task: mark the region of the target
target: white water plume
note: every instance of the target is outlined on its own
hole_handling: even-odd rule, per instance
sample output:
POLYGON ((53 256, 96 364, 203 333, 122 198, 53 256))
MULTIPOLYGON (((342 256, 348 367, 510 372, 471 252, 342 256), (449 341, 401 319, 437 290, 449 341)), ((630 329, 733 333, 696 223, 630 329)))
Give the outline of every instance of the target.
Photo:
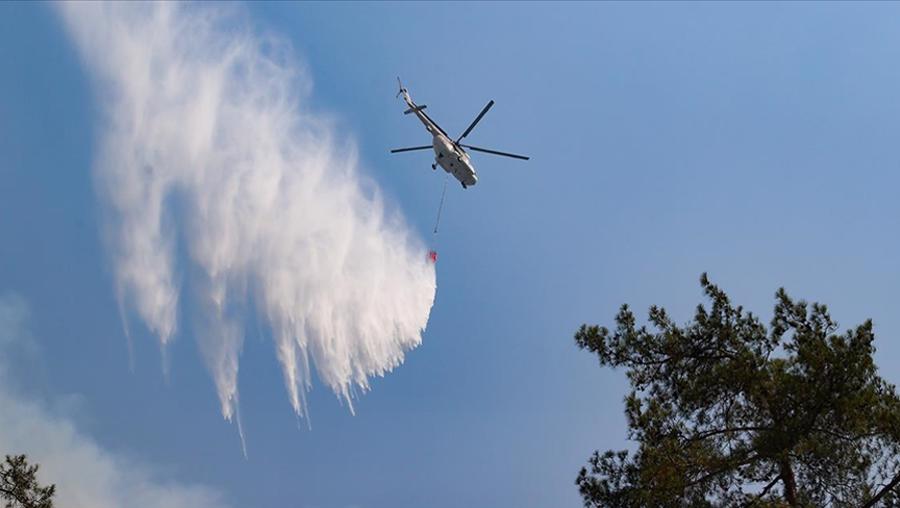
POLYGON ((200 349, 214 380, 224 416, 230 420, 237 410, 239 361, 248 315, 257 315, 270 327, 292 406, 300 416, 306 413, 304 397, 311 384, 311 371, 349 404, 355 387, 367 391, 369 377, 388 372, 403 361, 405 352, 419 345, 435 295, 435 273, 422 244, 397 213, 387 211, 376 187, 359 173, 353 145, 335 133, 333 125, 311 109, 308 75, 293 59, 287 44, 244 27, 232 7, 170 3, 66 3, 57 6, 95 85, 102 118, 94 173, 108 225, 107 234, 120 303, 133 311, 158 337, 164 347, 176 335, 180 297, 190 294, 200 349))

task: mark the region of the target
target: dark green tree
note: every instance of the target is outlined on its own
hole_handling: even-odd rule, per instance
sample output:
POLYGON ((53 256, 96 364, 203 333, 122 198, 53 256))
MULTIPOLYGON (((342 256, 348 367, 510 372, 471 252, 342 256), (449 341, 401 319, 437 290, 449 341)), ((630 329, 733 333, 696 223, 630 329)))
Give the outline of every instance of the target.
POLYGON ((900 402, 893 386, 879 377, 873 358, 874 336, 871 320, 841 334, 825 306, 792 300, 782 288, 777 292, 773 318, 768 330, 755 315, 732 305, 727 295, 703 275, 700 282, 711 306, 698 305, 693 320, 683 326, 676 325, 662 308, 650 307, 649 326, 639 326, 627 304, 618 313, 614 332, 603 327, 583 325, 574 336, 578 346, 597 355, 602 366, 625 368, 632 390, 625 400, 629 439, 637 443, 634 451, 595 452, 575 480, 587 507, 726 506, 811 507, 873 507, 900 506, 896 490, 900 480, 900 402))
POLYGON ((41 487, 37 480, 36 475, 39 465, 29 465, 25 455, 11 456, 7 455, 4 463, 0 464, 0 498, 4 503, 4 508, 52 508, 52 498, 55 492, 55 484, 47 487, 41 487))

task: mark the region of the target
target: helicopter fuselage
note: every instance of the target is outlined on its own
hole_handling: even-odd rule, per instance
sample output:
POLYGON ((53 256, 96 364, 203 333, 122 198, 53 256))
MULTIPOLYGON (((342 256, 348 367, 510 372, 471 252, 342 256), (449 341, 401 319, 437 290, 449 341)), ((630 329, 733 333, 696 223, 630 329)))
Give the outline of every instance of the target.
MULTIPOLYGON (((439 132, 433 135, 433 146, 435 154, 435 163, 458 180, 464 188, 477 184, 477 176, 468 154, 462 149, 454 145, 452 141, 439 132)), ((432 169, 437 169, 434 165, 432 169)))

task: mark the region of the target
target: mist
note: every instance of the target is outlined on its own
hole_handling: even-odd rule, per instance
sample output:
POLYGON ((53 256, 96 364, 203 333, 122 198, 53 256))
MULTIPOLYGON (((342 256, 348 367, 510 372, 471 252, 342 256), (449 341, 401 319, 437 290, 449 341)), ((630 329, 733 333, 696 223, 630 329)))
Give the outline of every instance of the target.
POLYGON ((375 183, 360 171, 353 141, 313 106, 311 77, 285 40, 255 31, 242 22, 240 7, 173 3, 66 3, 56 5, 89 75, 100 115, 93 173, 104 222, 103 231, 126 329, 137 319, 158 338, 163 351, 184 326, 190 326, 214 382, 225 419, 232 419, 238 412, 238 372, 246 330, 260 324, 272 340, 283 374, 290 404, 298 415, 307 416, 305 397, 314 374, 352 408, 353 393, 368 390, 371 377, 383 375, 402 363, 406 352, 420 344, 436 291, 435 272, 421 240, 384 200, 375 183))
POLYGON ((138 460, 121 451, 106 448, 79 428, 65 398, 51 398, 31 390, 23 390, 17 381, 23 378, 15 367, 34 369, 42 363, 40 342, 31 333, 31 322, 41 317, 40 309, 33 310, 23 298, 14 293, 2 291, 0 295, 0 414, 0 448, 7 454, 27 454, 30 462, 40 466, 37 476, 42 485, 56 484, 58 494, 53 505, 66 508, 227 508, 232 505, 220 490, 186 480, 174 472, 171 465, 164 467, 138 460))

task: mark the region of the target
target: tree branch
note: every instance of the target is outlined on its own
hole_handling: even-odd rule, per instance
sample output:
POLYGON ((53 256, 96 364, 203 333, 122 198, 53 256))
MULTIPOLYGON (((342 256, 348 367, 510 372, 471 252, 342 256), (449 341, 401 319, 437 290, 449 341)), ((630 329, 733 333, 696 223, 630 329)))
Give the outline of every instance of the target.
POLYGON ((881 500, 885 495, 896 487, 900 482, 900 472, 894 478, 868 501, 859 508, 870 508, 875 506, 877 502, 881 500))
POLYGON ((692 442, 702 440, 716 435, 736 432, 759 431, 772 430, 772 427, 749 426, 737 427, 717 429, 704 431, 686 439, 692 442))
POLYGON ((743 504, 743 508, 748 508, 762 499, 781 479, 780 475, 777 475, 769 484, 765 486, 761 492, 753 499, 744 505, 743 504))

